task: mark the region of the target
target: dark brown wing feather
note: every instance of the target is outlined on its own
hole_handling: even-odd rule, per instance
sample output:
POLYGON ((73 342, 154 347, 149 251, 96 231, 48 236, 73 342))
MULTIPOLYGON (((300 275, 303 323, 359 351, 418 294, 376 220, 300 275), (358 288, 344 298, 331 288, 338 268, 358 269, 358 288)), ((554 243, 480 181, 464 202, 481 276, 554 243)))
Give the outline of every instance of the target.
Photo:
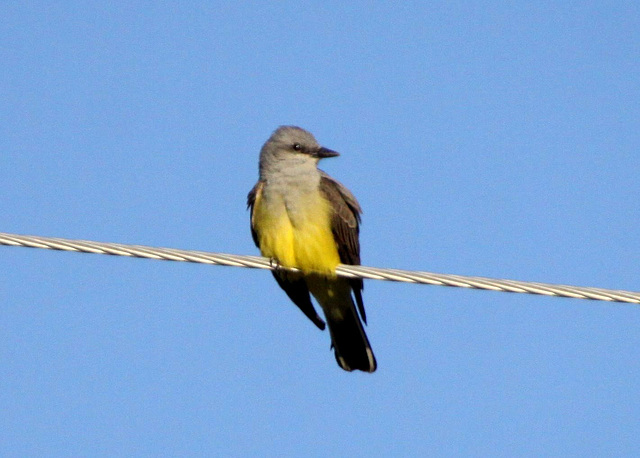
POLYGON ((308 287, 305 279, 298 275, 282 271, 274 270, 272 273, 278 284, 285 292, 287 295, 298 307, 319 329, 324 330, 326 325, 324 321, 317 313, 311 301, 308 287))
MULTIPOLYGON (((332 230, 337 246, 340 259, 343 264, 360 265, 359 227, 361 210, 359 203, 350 191, 340 183, 321 170, 321 177, 320 190, 331 204, 333 209, 332 230)), ((362 320, 366 323, 366 316, 361 292, 363 288, 363 279, 351 279, 350 282, 362 320)))
POLYGON ((255 245, 259 248, 259 243, 257 234, 253 226, 253 210, 257 195, 262 186, 262 182, 258 181, 254 187, 249 191, 247 198, 247 207, 250 211, 250 220, 251 232, 253 240, 255 245))
MULTIPOLYGON (((311 301, 309 291, 305 280, 298 275, 284 271, 278 271, 277 269, 271 272, 279 285, 287 295, 314 324, 321 330, 325 330, 325 322, 318 315, 311 301)), ((259 180, 258 183, 252 188, 247 197, 247 205, 250 210, 251 222, 251 231, 253 240, 256 246, 260 249, 258 235, 253 223, 253 210, 257 199, 259 199, 263 183, 259 180)))

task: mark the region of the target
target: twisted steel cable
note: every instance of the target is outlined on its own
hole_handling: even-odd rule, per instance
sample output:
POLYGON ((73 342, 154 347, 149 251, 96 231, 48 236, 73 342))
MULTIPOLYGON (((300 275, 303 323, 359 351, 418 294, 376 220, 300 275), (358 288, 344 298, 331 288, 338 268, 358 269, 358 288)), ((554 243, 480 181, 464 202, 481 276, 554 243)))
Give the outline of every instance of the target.
MULTIPOLYGON (((640 292, 635 292, 532 282, 488 278, 371 267, 346 265, 340 264, 336 270, 337 275, 345 277, 392 281, 497 291, 615 302, 640 304, 640 292)), ((257 256, 239 255, 143 246, 69 239, 0 233, 0 245, 29 247, 78 252, 114 255, 154 259, 273 270, 281 267, 268 258, 257 256)))

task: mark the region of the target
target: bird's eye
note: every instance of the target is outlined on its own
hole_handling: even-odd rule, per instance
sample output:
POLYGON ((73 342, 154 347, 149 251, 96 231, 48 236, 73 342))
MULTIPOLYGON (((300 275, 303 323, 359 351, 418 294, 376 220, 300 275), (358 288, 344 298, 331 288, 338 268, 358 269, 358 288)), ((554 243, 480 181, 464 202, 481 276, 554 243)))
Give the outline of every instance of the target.
POLYGON ((293 145, 293 149, 296 151, 301 151, 302 149, 302 147, 300 143, 294 143, 293 145))

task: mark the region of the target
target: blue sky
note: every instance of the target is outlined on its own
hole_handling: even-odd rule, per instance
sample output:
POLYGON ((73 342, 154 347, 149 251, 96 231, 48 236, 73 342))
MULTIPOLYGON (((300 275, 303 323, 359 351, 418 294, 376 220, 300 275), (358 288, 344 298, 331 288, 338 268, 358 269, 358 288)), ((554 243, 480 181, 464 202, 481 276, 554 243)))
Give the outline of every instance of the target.
MULTIPOLYGON (((278 124, 297 124, 311 131, 323 145, 343 153, 321 166, 355 192, 364 210, 361 238, 363 264, 369 265, 640 291, 640 153, 640 6, 633 2, 406 2, 399 4, 363 2, 174 2, 3 2, 0 8, 0 175, 2 182, 0 231, 255 255, 244 199, 257 178, 258 149, 278 124)), ((318 331, 286 297, 266 271, 0 247, 0 452, 4 456, 209 456, 216 455, 317 456, 534 456, 637 455, 640 451, 640 310, 637 306, 370 281, 365 282, 368 334, 380 365, 374 375, 340 371, 329 349, 329 334, 318 331)))

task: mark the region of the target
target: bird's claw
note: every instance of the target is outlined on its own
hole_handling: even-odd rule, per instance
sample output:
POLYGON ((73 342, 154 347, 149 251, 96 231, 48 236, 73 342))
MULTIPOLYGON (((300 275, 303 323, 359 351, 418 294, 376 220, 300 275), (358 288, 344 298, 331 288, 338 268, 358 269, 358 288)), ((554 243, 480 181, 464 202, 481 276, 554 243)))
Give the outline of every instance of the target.
POLYGON ((283 271, 284 269, 280 263, 274 258, 270 258, 269 263, 270 261, 270 267, 277 273, 283 271))

